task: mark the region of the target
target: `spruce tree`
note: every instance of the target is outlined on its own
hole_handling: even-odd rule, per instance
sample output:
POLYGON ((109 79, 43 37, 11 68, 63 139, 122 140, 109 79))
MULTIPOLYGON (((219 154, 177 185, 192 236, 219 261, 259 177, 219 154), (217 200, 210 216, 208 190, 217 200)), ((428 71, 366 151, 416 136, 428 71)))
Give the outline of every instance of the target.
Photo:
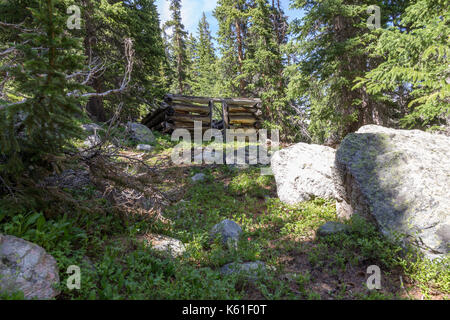
POLYGON ((87 89, 84 85, 79 84, 69 75, 81 70, 84 61, 80 39, 68 34, 66 27, 66 15, 57 9, 57 5, 61 5, 61 0, 47 0, 40 2, 38 8, 31 9, 33 20, 34 31, 21 33, 20 37, 22 42, 16 46, 20 63, 10 66, 8 70, 14 77, 14 86, 16 94, 22 100, 3 102, 0 108, 2 122, 2 134, 0 142, 1 156, 7 160, 0 165, 2 170, 17 177, 24 170, 32 169, 35 165, 44 167, 69 144, 72 138, 80 136, 81 130, 74 120, 75 116, 81 112, 79 95, 69 93, 80 92, 87 89))
POLYGON ((450 14, 448 10, 448 2, 441 0, 420 0, 407 7, 401 18, 401 22, 387 29, 379 30, 379 40, 371 47, 374 57, 383 57, 384 61, 376 68, 367 73, 364 79, 360 79, 358 86, 366 86, 371 94, 385 94, 389 92, 399 92, 396 102, 403 98, 409 98, 409 112, 400 122, 402 126, 411 128, 416 126, 420 127, 436 124, 444 124, 450 120, 450 72, 448 60, 450 52, 450 14))
POLYGON ((186 43, 187 33, 184 29, 181 18, 181 0, 170 0, 170 10, 172 14, 172 19, 166 22, 166 27, 172 28, 172 33, 171 37, 172 41, 171 45, 172 53, 171 53, 173 61, 172 62, 175 72, 175 84, 173 88, 177 93, 182 94, 185 92, 186 86, 187 73, 186 71, 188 63, 187 55, 186 50, 186 43))
POLYGON ((216 85, 218 77, 216 70, 216 57, 212 41, 212 38, 208 23, 204 12, 201 19, 199 22, 197 30, 198 35, 196 43, 196 59, 191 61, 193 73, 190 75, 191 79, 190 81, 192 94, 202 96, 212 96, 221 95, 216 90, 216 85))
POLYGON ((244 73, 244 62, 246 57, 247 39, 247 31, 249 18, 248 13, 248 0, 219 0, 214 11, 214 15, 218 21, 219 25, 218 36, 218 42, 220 46, 221 59, 219 65, 219 72, 221 75, 221 91, 223 95, 234 96, 244 96, 248 95, 246 88, 249 81, 244 73))
POLYGON ((388 11, 383 9, 383 3, 379 1, 361 1, 357 2, 346 0, 327 0, 323 1, 295 0, 292 5, 296 8, 305 10, 305 16, 293 24, 293 34, 299 62, 287 69, 291 76, 288 90, 289 96, 293 101, 306 105, 311 121, 309 128, 314 140, 318 142, 328 141, 331 145, 336 143, 348 133, 357 130, 360 126, 370 123, 382 123, 388 108, 384 103, 368 93, 365 87, 353 88, 355 80, 378 65, 380 60, 369 58, 366 48, 374 39, 367 25, 368 14, 367 10, 371 4, 381 6, 381 27, 386 27, 388 11))
POLYGON ((248 92, 253 96, 262 98, 265 106, 265 118, 277 123, 281 123, 281 110, 285 104, 283 100, 284 93, 282 72, 283 68, 281 50, 278 38, 271 19, 276 13, 276 9, 269 6, 267 0, 256 0, 248 11, 250 18, 248 32, 248 43, 247 56, 244 65, 244 71, 246 78, 251 79, 247 87, 248 92))
POLYGON ((87 61, 97 61, 105 66, 104 70, 90 81, 90 85, 99 93, 111 89, 119 87, 124 73, 124 48, 123 43, 124 39, 129 38, 133 41, 134 57, 134 66, 129 87, 119 95, 110 95, 106 97, 93 97, 88 101, 87 109, 94 118, 100 121, 106 121, 119 102, 124 102, 123 118, 138 118, 142 109, 156 98, 160 98, 166 90, 165 78, 161 77, 160 69, 165 59, 164 48, 157 10, 153 0, 114 1, 102 0, 81 0, 83 25, 78 34, 84 38, 84 47, 87 61))

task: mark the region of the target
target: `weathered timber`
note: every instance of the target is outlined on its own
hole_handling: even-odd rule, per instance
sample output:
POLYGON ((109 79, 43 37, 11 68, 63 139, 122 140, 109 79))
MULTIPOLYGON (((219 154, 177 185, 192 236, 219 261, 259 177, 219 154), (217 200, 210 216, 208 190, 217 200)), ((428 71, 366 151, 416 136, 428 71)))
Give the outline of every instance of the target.
POLYGON ((213 111, 214 101, 212 100, 210 100, 208 104, 210 114, 209 112, 210 123, 209 124, 212 129, 213 121, 212 117, 213 115, 213 111))
POLYGON ((168 106, 167 104, 163 104, 165 105, 160 105, 162 106, 156 109, 152 112, 147 115, 141 122, 141 123, 145 124, 150 121, 156 116, 163 112, 166 112, 166 110, 168 106))
POLYGON ((162 122, 165 121, 167 116, 165 111, 162 111, 154 117, 150 119, 146 122, 141 122, 145 125, 150 128, 154 127, 158 125, 162 122))
POLYGON ((229 118, 230 121, 228 122, 231 124, 253 124, 257 122, 257 120, 255 117, 251 116, 234 116, 230 115, 229 118))
POLYGON ((171 108, 176 112, 193 112, 201 114, 209 114, 210 112, 210 107, 208 106, 200 106, 189 104, 187 104, 175 103, 171 105, 171 108))
POLYGON ((174 95, 170 94, 165 96, 164 101, 159 108, 144 118, 142 123, 153 130, 161 130, 164 132, 169 132, 179 128, 184 128, 190 130, 194 130, 194 121, 202 121, 202 131, 212 128, 221 128, 225 129, 230 127, 247 128, 251 128, 260 127, 262 111, 260 99, 240 98, 229 98, 225 99, 217 98, 174 95), (213 110, 215 102, 220 102, 222 106, 222 121, 213 120, 213 110))
POLYGON ((165 98, 168 102, 174 103, 178 102, 191 103, 208 104, 211 100, 219 102, 222 100, 218 99, 217 99, 205 97, 187 96, 175 95, 168 94, 165 98))
POLYGON ((172 120, 182 122, 186 122, 201 121, 205 123, 210 123, 211 121, 209 116, 205 116, 187 115, 179 114, 175 113, 174 115, 169 118, 172 119, 172 120))
POLYGON ((229 113, 229 117, 233 117, 246 116, 255 118, 258 118, 254 116, 254 114, 246 112, 240 112, 238 113, 229 113))
POLYGON ((259 111, 260 109, 250 106, 249 106, 230 105, 229 104, 228 109, 229 113, 246 112, 255 113, 259 111))
POLYGON ((224 128, 228 128, 229 124, 228 111, 228 107, 226 102, 224 100, 222 103, 222 115, 224 123, 224 128))
POLYGON ((256 98, 255 99, 249 98, 229 98, 223 100, 229 105, 248 105, 252 106, 256 108, 260 108, 259 102, 260 104, 261 100, 256 98))

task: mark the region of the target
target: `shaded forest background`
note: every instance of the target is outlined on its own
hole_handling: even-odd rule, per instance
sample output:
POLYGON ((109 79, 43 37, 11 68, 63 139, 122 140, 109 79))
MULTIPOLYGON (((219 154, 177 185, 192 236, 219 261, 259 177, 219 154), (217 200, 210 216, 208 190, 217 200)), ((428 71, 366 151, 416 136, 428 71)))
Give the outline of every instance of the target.
POLYGON ((75 120, 85 113, 94 121, 104 122, 110 120, 120 104, 121 121, 138 120, 157 106, 165 93, 218 97, 258 97, 262 99, 265 128, 278 128, 283 141, 306 141, 334 146, 347 134, 366 124, 373 123, 393 127, 430 129, 445 128, 450 119, 449 14, 447 0, 377 1, 328 0, 324 1, 292 0, 291 6, 305 11, 304 17, 290 23, 277 0, 218 0, 214 13, 219 27, 217 35, 212 35, 205 14, 200 21, 195 35, 187 33, 181 21, 181 0, 170 0, 171 19, 161 26, 154 0, 79 0, 9 0, 0 2, 0 114, 2 168, 12 172, 60 152, 69 141, 80 132, 75 120), (80 7, 81 25, 80 29, 69 29, 67 8, 74 4, 80 7), (369 7, 375 5, 380 8, 380 28, 370 28, 367 22, 372 13, 369 7), (26 140, 18 132, 18 120, 26 135, 26 140))

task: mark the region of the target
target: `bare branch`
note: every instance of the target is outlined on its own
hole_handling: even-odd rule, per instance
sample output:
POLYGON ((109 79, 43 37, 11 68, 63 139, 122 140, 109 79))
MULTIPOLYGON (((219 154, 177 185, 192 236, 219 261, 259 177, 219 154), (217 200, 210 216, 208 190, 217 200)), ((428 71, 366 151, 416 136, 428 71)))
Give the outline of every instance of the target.
POLYGON ((25 22, 22 22, 18 24, 12 24, 0 21, 0 27, 9 28, 11 28, 16 29, 22 32, 27 33, 36 32, 36 30, 32 29, 28 29, 21 27, 24 23, 25 22))
MULTIPOLYGON (((134 53, 133 44, 131 39, 128 38, 124 40, 125 56, 127 64, 126 65, 124 75, 120 87, 116 89, 112 89, 105 92, 99 93, 90 93, 82 94, 81 97, 103 97, 115 93, 120 93, 126 89, 131 79, 131 74, 133 69, 134 59, 133 61, 134 53)), ((74 92, 68 94, 70 95, 77 94, 74 92)))
MULTIPOLYGON (((133 61, 134 53, 133 44, 131 39, 125 39, 124 41, 125 55, 127 64, 126 65, 124 75, 120 87, 116 89, 112 89, 105 92, 99 93, 93 93, 79 94, 79 91, 76 91, 68 93, 67 96, 78 96, 87 98, 94 97, 103 97, 115 93, 119 93, 124 91, 127 87, 131 79, 131 74, 133 69, 134 59, 133 61)), ((71 79, 82 75, 86 75, 85 80, 81 83, 87 84, 90 80, 96 74, 104 69, 103 66, 97 63, 98 60, 94 60, 93 67, 92 69, 84 72, 83 71, 69 75, 65 78, 71 79)), ((22 101, 16 102, 0 106, 0 110, 16 105, 22 104, 28 101, 24 98, 22 101)))

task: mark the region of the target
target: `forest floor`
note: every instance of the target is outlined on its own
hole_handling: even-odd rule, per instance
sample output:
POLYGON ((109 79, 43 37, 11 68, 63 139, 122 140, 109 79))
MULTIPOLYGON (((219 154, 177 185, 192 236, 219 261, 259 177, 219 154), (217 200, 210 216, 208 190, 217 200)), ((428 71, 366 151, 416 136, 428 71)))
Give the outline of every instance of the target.
MULTIPOLYGON (((316 236, 317 228, 328 221, 338 221, 334 203, 318 199, 289 207, 278 200, 273 176, 261 175, 259 167, 251 166, 242 168, 224 165, 174 165, 170 157, 174 145, 167 137, 158 135, 156 147, 149 153, 138 152, 132 145, 121 150, 125 156, 137 157, 147 164, 158 168, 152 177, 152 187, 168 197, 158 218, 149 212, 121 213, 113 210, 108 200, 99 198, 95 186, 71 193, 80 203, 92 201, 105 209, 97 213, 78 211, 51 218, 36 212, 17 214, 10 219, 3 217, 0 232, 16 235, 41 245, 57 259, 61 280, 61 294, 57 299, 448 299, 450 295, 448 270, 443 263, 434 263, 424 260, 409 261, 400 257, 400 248, 384 239, 370 224, 356 218, 346 222, 353 232, 321 237, 316 236), (168 236, 182 241, 186 247, 185 255, 177 258, 156 251, 137 240, 140 236, 151 233, 168 236), (234 220, 242 227, 243 233, 237 247, 225 247, 218 241, 210 242, 209 235, 211 228, 224 219, 234 220), (238 275, 222 275, 219 268, 230 262, 258 261, 264 262, 268 267, 255 281, 238 275), (81 290, 68 290, 65 284, 67 276, 64 272, 69 265, 79 265, 82 271, 81 290), (369 290, 366 285, 369 265, 378 265, 381 270, 381 290, 369 290), (191 177, 200 171, 206 175, 204 182, 192 182, 191 177)), ((130 164, 129 171, 137 169, 130 164)))

